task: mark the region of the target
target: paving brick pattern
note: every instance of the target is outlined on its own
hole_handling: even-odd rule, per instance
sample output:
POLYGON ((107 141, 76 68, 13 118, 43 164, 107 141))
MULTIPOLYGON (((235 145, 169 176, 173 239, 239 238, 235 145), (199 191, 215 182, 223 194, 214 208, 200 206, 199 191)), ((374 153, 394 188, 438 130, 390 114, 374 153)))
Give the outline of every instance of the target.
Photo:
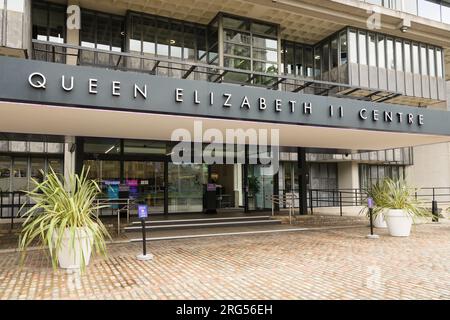
POLYGON ((377 230, 381 237, 377 241, 364 238, 368 231, 366 227, 273 234, 204 238, 149 242, 149 249, 155 256, 154 260, 147 262, 136 261, 135 256, 142 249, 138 243, 110 244, 108 259, 94 257, 85 276, 60 270, 53 272, 46 256, 39 250, 30 252, 22 267, 18 267, 18 253, 0 253, 0 299, 450 299, 450 223, 416 225, 410 238, 390 238, 386 232, 377 230))

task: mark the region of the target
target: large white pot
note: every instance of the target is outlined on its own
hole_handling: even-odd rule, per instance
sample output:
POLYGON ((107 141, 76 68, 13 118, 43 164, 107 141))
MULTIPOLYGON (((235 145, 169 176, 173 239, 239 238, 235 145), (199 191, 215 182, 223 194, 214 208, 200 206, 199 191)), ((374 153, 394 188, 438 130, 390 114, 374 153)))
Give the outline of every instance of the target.
MULTIPOLYGON (((84 227, 79 227, 75 229, 74 243, 71 245, 70 243, 71 239, 71 235, 69 229, 66 229, 63 235, 61 242, 61 246, 57 253, 58 257, 59 264, 61 268, 70 269, 78 269, 81 267, 83 257, 85 262, 85 266, 89 265, 90 260, 91 252, 93 241, 93 236, 92 231, 84 227)), ((55 234, 53 238, 55 244, 55 234)))
POLYGON ((411 228, 412 224, 412 218, 406 211, 399 209, 390 209, 385 214, 385 218, 388 228, 390 235, 400 237, 406 237, 410 235, 411 228))
POLYGON ((384 217, 384 213, 381 212, 379 213, 373 217, 373 226, 376 228, 387 228, 387 225, 384 217))

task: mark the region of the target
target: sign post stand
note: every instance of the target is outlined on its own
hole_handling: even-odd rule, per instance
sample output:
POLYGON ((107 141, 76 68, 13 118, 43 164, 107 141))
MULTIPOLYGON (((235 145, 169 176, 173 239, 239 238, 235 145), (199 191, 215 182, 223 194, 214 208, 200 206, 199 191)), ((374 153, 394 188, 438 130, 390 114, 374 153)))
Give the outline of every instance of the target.
POLYGON ((369 212, 370 220, 370 234, 366 236, 369 239, 378 239, 379 237, 379 236, 374 234, 373 231, 373 209, 374 203, 372 198, 370 196, 367 200, 369 212))
POLYGON ((153 255, 149 253, 147 253, 146 244, 146 227, 145 223, 148 216, 148 206, 146 205, 138 205, 138 216, 141 221, 142 229, 143 252, 144 253, 137 255, 136 259, 143 261, 147 261, 153 259, 153 255))

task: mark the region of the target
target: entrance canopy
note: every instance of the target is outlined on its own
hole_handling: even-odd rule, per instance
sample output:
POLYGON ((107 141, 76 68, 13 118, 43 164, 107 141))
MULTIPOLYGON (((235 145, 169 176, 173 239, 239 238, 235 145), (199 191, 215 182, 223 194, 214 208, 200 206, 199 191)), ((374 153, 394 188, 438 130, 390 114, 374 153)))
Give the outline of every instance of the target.
POLYGON ((3 132, 10 132, 78 136, 115 137, 137 139, 170 140, 174 130, 182 128, 190 131, 194 141, 194 122, 202 119, 202 129, 207 130, 212 128, 220 130, 225 136, 225 129, 279 129, 280 146, 298 146, 312 148, 342 149, 342 153, 360 150, 376 150, 428 144, 450 141, 450 136, 399 132, 388 132, 368 130, 321 127, 315 126, 269 123, 239 120, 230 120, 156 114, 68 107, 18 103, 12 102, 0 102, 0 127, 3 132))

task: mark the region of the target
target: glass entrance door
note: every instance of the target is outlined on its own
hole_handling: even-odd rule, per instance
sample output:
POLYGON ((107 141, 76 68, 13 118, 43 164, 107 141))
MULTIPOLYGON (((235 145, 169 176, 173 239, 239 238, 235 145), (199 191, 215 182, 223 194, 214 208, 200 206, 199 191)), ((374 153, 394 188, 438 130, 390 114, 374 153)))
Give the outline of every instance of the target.
POLYGON ((124 182, 129 188, 129 195, 131 199, 135 200, 139 203, 144 203, 149 206, 149 210, 153 213, 164 213, 164 162, 148 161, 124 161, 124 182))
POLYGON ((274 189, 273 182, 273 172, 270 170, 266 170, 266 167, 263 165, 249 164, 248 167, 247 181, 248 189, 248 210, 267 210, 271 209, 272 203, 270 197, 273 193, 274 189))

